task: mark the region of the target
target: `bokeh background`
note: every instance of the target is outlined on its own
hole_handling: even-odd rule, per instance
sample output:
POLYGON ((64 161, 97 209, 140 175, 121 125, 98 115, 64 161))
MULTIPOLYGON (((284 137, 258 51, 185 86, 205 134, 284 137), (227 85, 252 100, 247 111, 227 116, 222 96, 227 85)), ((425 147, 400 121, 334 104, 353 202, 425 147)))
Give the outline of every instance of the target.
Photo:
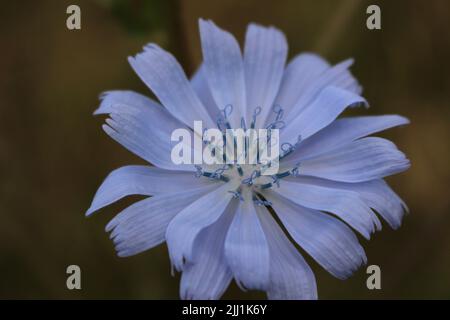
MULTIPOLYGON (((365 286, 366 275, 364 267, 346 282, 335 279, 307 257, 316 274, 320 299, 437 299, 450 298, 450 208, 449 196, 450 178, 449 119, 450 67, 450 3, 445 0, 422 1, 294 0, 284 1, 238 0, 216 1, 204 0, 174 1, 130 0, 66 1, 45 0, 41 1, 3 1, 0 15, 0 298, 41 298, 45 299, 100 298, 178 299, 179 276, 171 277, 166 245, 126 259, 116 257, 112 244, 104 230, 105 224, 120 210, 136 199, 128 199, 105 209, 88 219, 83 216, 98 186, 110 171, 123 165, 144 163, 105 135, 100 127, 104 119, 92 117, 100 92, 112 89, 129 89, 151 95, 129 66, 125 57, 135 54, 148 42, 155 42, 174 53, 190 75, 201 60, 197 22, 198 17, 211 18, 220 26, 234 33, 242 43, 247 23, 254 21, 282 29, 287 34, 291 57, 302 51, 316 51, 334 63, 349 57, 357 59, 353 71, 364 87, 364 93, 372 108, 359 114, 399 113, 411 119, 411 126, 393 129, 381 135, 392 139, 411 158, 412 166, 408 172, 390 178, 389 182, 411 208, 400 230, 393 231, 385 224, 382 232, 376 233, 370 242, 361 239, 371 264, 380 265, 382 272, 382 290, 369 291, 365 286), (366 28, 366 6, 376 3, 382 9, 382 30, 372 32, 366 28), (69 4, 79 4, 82 14, 82 30, 69 32, 66 27, 66 9, 69 4), (66 287, 66 266, 78 264, 82 271, 82 290, 69 291, 66 287)), ((257 292, 242 292, 233 284, 223 298, 263 298, 264 294, 257 292)))

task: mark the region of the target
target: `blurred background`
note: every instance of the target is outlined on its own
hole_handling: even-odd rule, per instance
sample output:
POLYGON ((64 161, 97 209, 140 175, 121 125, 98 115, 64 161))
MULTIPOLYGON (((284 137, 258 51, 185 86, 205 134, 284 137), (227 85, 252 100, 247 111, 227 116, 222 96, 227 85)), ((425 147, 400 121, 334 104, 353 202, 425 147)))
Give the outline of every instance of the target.
MULTIPOLYGON (((151 95, 126 62, 127 56, 136 54, 148 42, 155 42, 173 53, 190 75, 201 60, 197 22, 199 17, 211 18, 221 27, 234 33, 241 43, 249 21, 276 26, 285 32, 290 46, 290 58, 302 51, 316 51, 334 63, 350 57, 355 57, 354 74, 364 87, 364 95, 372 105, 368 111, 361 110, 358 114, 401 114, 411 119, 411 125, 380 134, 392 140, 411 158, 412 169, 387 180, 408 205, 411 211, 398 231, 393 231, 384 223, 382 232, 376 233, 370 242, 361 239, 370 263, 380 265, 382 272, 382 290, 367 290, 365 268, 361 268, 352 278, 343 282, 334 278, 307 257, 316 275, 320 299, 450 299, 450 147, 449 103, 450 83, 450 2, 443 0, 424 1, 292 0, 285 1, 237 0, 217 1, 199 0, 181 1, 126 0, 46 1, 4 1, 0 13, 0 273, 0 298, 88 298, 178 299, 179 276, 171 277, 167 247, 163 245, 134 257, 118 258, 103 226, 118 212, 137 198, 127 199, 105 209, 88 219, 83 216, 97 188, 110 171, 124 165, 145 163, 105 135, 101 129, 102 117, 92 117, 100 92, 113 89, 128 89, 151 95), (80 265, 82 272, 82 290, 69 291, 66 287, 66 267, 72 264, 80 265), (382 31, 366 29, 366 7, 371 4, 379 4, 382 14, 382 31), (82 30, 72 32, 66 28, 66 7, 71 4, 80 5, 82 30)), ((264 298, 261 292, 241 292, 233 283, 223 298, 264 298)))

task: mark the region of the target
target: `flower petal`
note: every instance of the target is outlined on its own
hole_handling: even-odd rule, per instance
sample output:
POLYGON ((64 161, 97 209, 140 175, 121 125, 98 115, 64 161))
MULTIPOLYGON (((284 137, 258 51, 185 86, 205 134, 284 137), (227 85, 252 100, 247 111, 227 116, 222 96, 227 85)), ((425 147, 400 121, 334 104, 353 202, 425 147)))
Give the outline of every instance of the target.
POLYGON ((173 130, 186 127, 173 117, 163 108, 158 104, 151 100, 143 96, 133 92, 125 91, 113 91, 105 93, 102 97, 102 103, 95 113, 98 114, 109 113, 111 118, 106 120, 107 124, 103 126, 104 131, 115 140, 129 150, 142 158, 158 167, 170 170, 181 170, 196 171, 193 165, 175 165, 171 159, 172 147, 179 142, 171 142, 171 135, 173 130))
POLYGON ((322 90, 315 100, 311 103, 295 118, 294 118, 287 123, 285 128, 281 130, 280 135, 284 142, 288 142, 295 144, 298 140, 299 134, 303 140, 307 138, 325 127, 335 120, 339 114, 343 112, 348 107, 353 105, 366 104, 365 99, 358 95, 337 87, 329 86, 322 90))
POLYGON ((171 153, 172 149, 178 142, 171 141, 169 136, 168 140, 158 139, 158 136, 152 135, 153 130, 149 130, 144 121, 137 117, 129 115, 123 115, 111 114, 109 118, 106 120, 106 124, 102 126, 103 130, 113 139, 129 150, 157 167, 169 170, 179 170, 194 171, 195 167, 190 164, 175 164, 171 158, 171 153))
POLYGON ((180 295, 182 299, 199 299, 203 300, 210 299, 219 299, 228 286, 232 279, 232 273, 228 266, 224 253, 224 243, 227 232, 236 210, 237 201, 231 201, 223 214, 216 222, 201 231, 195 241, 193 256, 193 262, 187 262, 184 267, 181 279, 180 290, 180 295))
POLYGON ((305 183, 341 190, 348 190, 356 192, 359 194, 365 203, 381 215, 388 223, 392 228, 397 229, 401 224, 404 213, 408 211, 406 204, 401 199, 388 185, 384 180, 380 179, 356 183, 347 183, 334 181, 313 177, 301 176, 297 178, 288 178, 288 180, 300 180, 305 183))
POLYGON ((243 61, 239 45, 235 38, 229 33, 218 28, 212 21, 200 19, 199 24, 202 49, 206 76, 210 88, 213 96, 219 109, 223 109, 228 105, 232 105, 233 110, 229 116, 231 127, 239 127, 241 118, 244 113, 246 104, 246 99, 243 61))
POLYGON ((131 195, 156 195, 164 193, 169 193, 178 192, 210 185, 214 183, 211 179, 200 179, 195 177, 193 173, 180 171, 170 171, 148 166, 139 166, 128 166, 122 167, 111 172, 104 181, 97 191, 90 208, 86 211, 86 216, 124 197, 131 195))
POLYGON ((333 213, 346 222, 352 227, 359 232, 366 238, 369 239, 371 233, 375 232, 375 226, 379 224, 379 220, 370 208, 361 198, 358 193, 347 190, 340 190, 304 183, 300 181, 293 182, 287 181, 283 181, 278 188, 272 189, 277 193, 289 200, 304 207, 333 213))
POLYGON ((137 74, 142 80, 153 92, 172 115, 192 129, 195 121, 204 121, 205 126, 212 127, 214 124, 207 111, 193 90, 184 72, 179 64, 171 54, 154 44, 150 44, 145 47, 143 52, 136 55, 136 57, 129 57, 129 62, 137 74))
POLYGON ((331 86, 336 87, 354 94, 360 95, 362 90, 357 81, 347 69, 353 64, 353 59, 348 59, 324 71, 306 87, 287 116, 293 119, 302 113, 321 93, 326 87, 331 86))
POLYGON ((123 90, 115 90, 104 92, 100 97, 101 102, 99 107, 95 110, 94 115, 116 113, 125 113, 138 114, 147 110, 152 113, 152 117, 170 118, 171 116, 159 103, 147 97, 136 92, 123 90))
POLYGON ((207 110, 212 119, 216 119, 219 115, 220 111, 211 93, 206 77, 204 63, 199 68, 194 74, 191 79, 191 85, 193 89, 207 110))
POLYGON ((234 189, 229 183, 227 183, 217 189, 207 194, 183 209, 169 225, 167 229, 166 236, 171 261, 177 270, 182 270, 185 262, 191 262, 193 259, 193 250, 194 242, 200 231, 209 226, 219 219, 233 196, 233 195, 227 191, 234 189))
POLYGON ((270 284, 267 290, 268 299, 281 300, 306 300, 317 299, 317 290, 315 277, 311 269, 298 251, 288 239, 277 223, 272 217, 268 211, 261 207, 258 211, 262 226, 269 246, 270 260, 270 284))
POLYGON ((228 232, 225 243, 225 254, 229 266, 233 273, 235 279, 239 286, 250 289, 267 290, 269 282, 269 249, 268 244, 256 212, 256 208, 250 196, 244 196, 245 201, 240 201, 234 218, 228 232))
POLYGON ((402 152, 398 150, 394 144, 388 140, 376 137, 368 137, 357 140, 321 155, 301 162, 301 174, 306 175, 310 175, 332 180, 347 182, 361 182, 385 177, 408 169, 410 165, 409 161, 402 152))
POLYGON ((116 245, 116 249, 119 256, 124 257, 134 255, 149 249, 164 242, 166 229, 172 219, 187 206, 205 194, 213 190, 215 188, 211 186, 182 192, 158 195, 139 201, 128 207, 111 220, 106 227, 106 231, 111 231, 111 237, 116 245))
POLYGON ((297 55, 287 66, 284 72, 281 85, 277 96, 273 105, 279 105, 284 111, 285 115, 289 114, 296 103, 299 99, 306 91, 323 72, 329 68, 329 64, 322 58, 316 54, 308 53, 302 53, 304 54, 297 55))
POLYGON ((343 145, 365 136, 397 126, 408 124, 409 120, 398 115, 383 115, 381 116, 374 116, 352 117, 338 119, 323 129, 301 143, 295 151, 284 160, 285 164, 289 166, 299 162, 300 161, 337 148, 343 145))
POLYGON ((244 57, 245 82, 247 99, 246 122, 249 122, 256 107, 261 107, 261 113, 258 118, 262 121, 261 125, 263 125, 266 118, 271 111, 273 103, 279 89, 284 70, 287 56, 288 48, 287 42, 283 33, 272 27, 264 27, 254 24, 249 24, 247 29, 245 41, 244 57))
POLYGON ((310 209, 297 205, 290 201, 284 199, 271 190, 264 193, 267 199, 272 202, 272 207, 289 233, 295 241, 323 267, 334 276, 340 279, 346 279, 363 264, 367 262, 366 256, 362 247, 359 243, 357 238, 350 228, 337 219, 329 215, 316 210, 310 209))

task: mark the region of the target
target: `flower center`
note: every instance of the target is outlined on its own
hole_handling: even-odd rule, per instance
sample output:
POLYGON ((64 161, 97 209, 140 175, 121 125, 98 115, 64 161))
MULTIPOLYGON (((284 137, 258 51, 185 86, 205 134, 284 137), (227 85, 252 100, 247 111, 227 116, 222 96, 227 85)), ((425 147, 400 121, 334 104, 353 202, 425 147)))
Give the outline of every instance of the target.
MULTIPOLYGON (((279 146, 282 152, 278 152, 278 158, 264 163, 259 162, 260 157, 258 148, 249 151, 248 137, 246 136, 244 151, 236 154, 235 159, 248 159, 248 152, 256 152, 256 158, 259 161, 255 164, 242 164, 234 159, 232 163, 227 163, 222 165, 208 166, 202 166, 196 165, 197 172, 196 177, 204 177, 225 182, 230 182, 234 189, 229 191, 236 198, 242 201, 246 198, 242 195, 250 192, 252 200, 259 205, 271 205, 261 196, 259 192, 263 190, 278 187, 282 179, 291 176, 298 176, 299 164, 295 165, 294 167, 280 172, 278 168, 280 160, 292 153, 301 141, 300 135, 296 144, 284 143, 279 146), (277 170, 273 173, 273 164, 277 160, 277 170)), ((227 105, 220 113, 217 119, 217 128, 222 131, 225 138, 225 130, 232 129, 228 119, 233 111, 232 105, 227 105)), ((264 128, 269 131, 269 138, 272 130, 281 130, 284 126, 284 122, 282 119, 284 111, 280 106, 274 106, 273 111, 275 114, 274 120, 264 128)), ((261 113, 261 108, 257 107, 254 111, 250 125, 250 130, 256 127, 257 118, 261 113)), ((241 129, 247 130, 245 119, 241 118, 241 129)), ((256 144, 260 147, 259 135, 256 139, 256 144)), ((223 149, 227 148, 226 143, 226 139, 224 139, 224 143, 223 149)), ((216 148, 216 146, 208 145, 209 147, 216 148)))

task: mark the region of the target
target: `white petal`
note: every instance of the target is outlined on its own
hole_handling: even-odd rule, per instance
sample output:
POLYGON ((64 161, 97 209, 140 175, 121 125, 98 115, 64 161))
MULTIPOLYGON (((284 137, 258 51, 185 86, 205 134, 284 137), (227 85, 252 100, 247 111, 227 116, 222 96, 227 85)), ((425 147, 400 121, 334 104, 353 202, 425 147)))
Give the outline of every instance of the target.
POLYGON ((264 194, 266 198, 272 202, 272 207, 289 233, 295 241, 323 267, 334 276, 340 279, 346 279, 356 270, 362 265, 366 263, 366 256, 354 233, 344 223, 329 215, 316 210, 310 209, 297 205, 281 197, 272 191, 266 191, 264 194))
POLYGON ((182 299, 199 299, 203 300, 210 299, 219 299, 228 286, 232 279, 232 273, 228 266, 224 253, 224 244, 226 235, 236 210, 237 201, 230 203, 222 216, 214 223, 200 232, 194 243, 193 261, 185 264, 181 278, 180 289, 180 295, 182 299))
POLYGON ((228 116, 232 127, 239 127, 241 118, 245 109, 246 100, 243 61, 239 45, 234 37, 229 33, 218 28, 213 22, 200 19, 199 24, 202 48, 206 77, 213 96, 219 109, 223 109, 228 105, 232 105, 234 111, 228 116))
POLYGON ((179 64, 171 54, 154 44, 150 44, 145 47, 143 52, 136 55, 136 57, 129 57, 129 62, 137 74, 143 81, 153 92, 172 115, 185 124, 192 128, 195 121, 204 121, 204 126, 211 127, 214 123, 203 105, 193 90, 184 72, 179 64))
POLYGON ((241 201, 238 206, 236 213, 227 235, 225 243, 225 253, 229 266, 233 273, 236 282, 241 286, 250 289, 266 290, 269 283, 269 249, 268 244, 256 212, 256 209, 251 197, 246 197, 245 201, 241 201))
POLYGON ((279 188, 272 189, 284 198, 288 199, 299 205, 309 208, 333 213, 346 222, 352 227, 359 232, 366 238, 369 239, 371 233, 375 232, 375 226, 379 223, 378 219, 369 206, 367 206, 358 193, 347 190, 340 190, 298 182, 281 181, 279 188))
POLYGON ((270 284, 267 290, 268 299, 283 300, 306 300, 317 299, 317 288, 314 274, 309 266, 295 247, 288 239, 277 223, 266 209, 261 208, 257 211, 269 245, 270 259, 270 284))
POLYGON ((100 209, 124 197, 131 195, 147 195, 147 196, 160 194, 178 192, 210 185, 215 182, 209 179, 196 178, 193 173, 180 171, 170 171, 148 166, 125 166, 111 172, 104 181, 97 191, 92 203, 86 214, 87 216, 100 209))
POLYGON ((310 175, 332 180, 347 182, 361 182, 385 177, 405 170, 409 168, 410 162, 401 151, 399 151, 393 143, 385 139, 374 137, 369 137, 360 139, 318 156, 301 162, 301 174, 306 175, 310 175))
POLYGON ((244 52, 244 63, 247 100, 246 122, 248 124, 256 107, 262 107, 261 114, 257 117, 261 121, 260 126, 264 125, 265 119, 272 110, 273 103, 279 89, 286 61, 288 49, 287 43, 285 37, 282 32, 272 27, 264 27, 254 24, 250 24, 247 29, 244 52))
POLYGON ((207 194, 182 210, 172 221, 167 229, 166 238, 172 263, 178 271, 182 270, 185 262, 191 262, 193 259, 193 248, 194 242, 200 231, 209 226, 219 219, 233 196, 228 190, 233 190, 233 186, 229 183, 227 183, 217 189, 207 194))

